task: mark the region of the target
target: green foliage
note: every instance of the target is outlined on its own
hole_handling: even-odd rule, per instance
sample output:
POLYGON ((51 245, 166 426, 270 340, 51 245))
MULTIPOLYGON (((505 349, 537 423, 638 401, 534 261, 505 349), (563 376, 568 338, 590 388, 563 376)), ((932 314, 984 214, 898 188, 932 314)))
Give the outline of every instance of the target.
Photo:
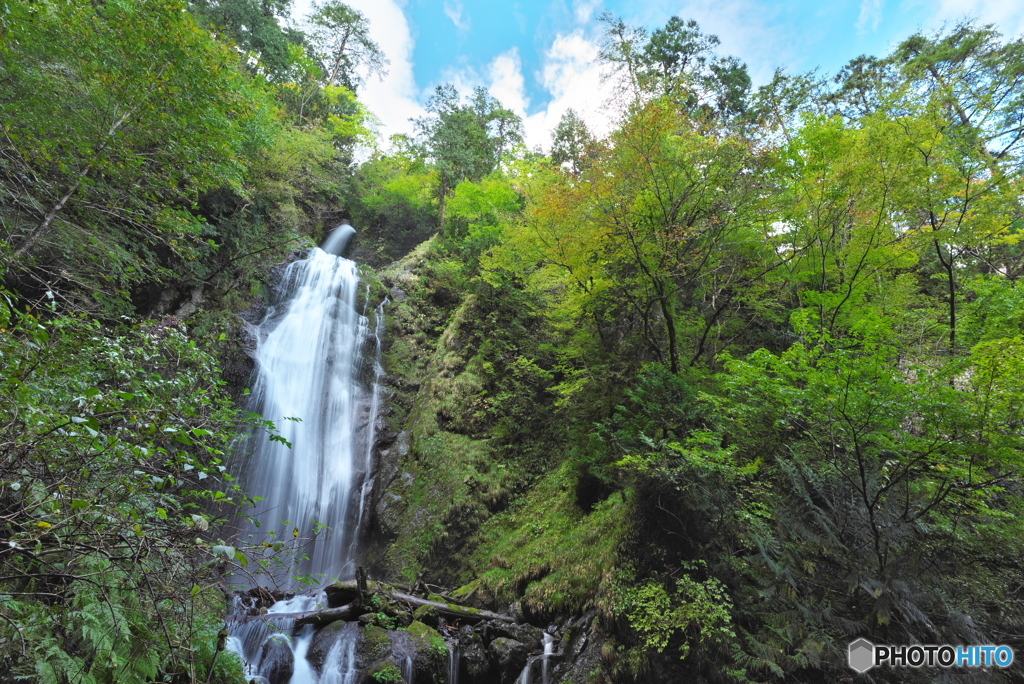
POLYGON ((446 200, 458 184, 466 180, 477 182, 500 168, 502 162, 515 146, 523 142, 522 123, 519 117, 502 105, 482 88, 477 88, 468 102, 462 103, 453 85, 438 86, 426 107, 431 116, 418 119, 415 123, 437 171, 436 193, 440 203, 440 227, 443 235, 446 221, 446 200))
POLYGON ((694 115, 728 121, 743 114, 746 108, 751 81, 744 64, 734 57, 717 57, 713 52, 720 42, 717 36, 702 34, 696 20, 683 20, 676 16, 671 17, 664 27, 649 33, 644 29, 631 27, 606 12, 601 18, 607 26, 601 56, 624 76, 633 98, 664 97, 694 115))
POLYGON ((397 665, 391 662, 387 662, 370 669, 369 678, 378 684, 403 684, 405 681, 397 665))
POLYGON ((378 154, 361 165, 356 176, 359 199, 354 218, 382 259, 391 260, 400 258, 431 235, 437 226, 436 201, 431 188, 435 178, 415 159, 399 156, 383 156, 378 154))
POLYGON ((292 62, 290 51, 294 44, 301 39, 297 32, 284 28, 280 21, 287 16, 293 0, 189 0, 189 11, 194 14, 201 25, 209 25, 236 44, 241 50, 256 58, 247 60, 247 66, 255 71, 265 73, 271 80, 284 73, 292 62))
MULTIPOLYGON (((225 605, 210 568, 217 555, 202 539, 240 500, 221 462, 240 419, 223 392, 214 359, 177 329, 151 323, 109 332, 90 318, 19 311, 5 292, 0 319, 0 355, 7 370, 0 381, 2 441, 0 452, 0 501, 9 515, 2 527, 10 549, 2 558, 1 635, 8 647, 2 654, 5 669, 15 675, 56 682, 150 681, 163 676, 201 679, 211 667, 225 605)), ((234 676, 226 658, 217 676, 224 682, 234 676)))
POLYGON ((626 587, 616 610, 629 618, 631 627, 637 631, 644 648, 661 653, 674 641, 681 658, 686 658, 691 648, 690 639, 700 643, 706 641, 721 644, 736 636, 730 625, 733 607, 725 587, 715 577, 699 582, 687 575, 676 580, 674 590, 668 592, 663 583, 651 581, 626 587))
MULTIPOLYGON (((53 246, 53 231, 59 230, 76 252, 89 243, 88 236, 107 242, 95 228, 104 214, 112 214, 131 226, 149 228, 136 234, 153 248, 168 249, 189 260, 205 243, 198 223, 173 209, 175 204, 188 206, 197 192, 214 185, 238 183, 242 171, 237 158, 242 136, 242 121, 256 113, 254 103, 245 97, 232 53, 199 28, 180 3, 116 3, 101 11, 91 4, 59 2, 10 5, 0 49, 0 58, 7 82, 0 104, 0 117, 8 134, 5 138, 5 186, 17 188, 15 256, 32 253, 40 241, 53 246), (24 176, 44 179, 48 182, 25 187, 16 179, 24 176)), ((132 246, 114 241, 123 250, 132 246)))

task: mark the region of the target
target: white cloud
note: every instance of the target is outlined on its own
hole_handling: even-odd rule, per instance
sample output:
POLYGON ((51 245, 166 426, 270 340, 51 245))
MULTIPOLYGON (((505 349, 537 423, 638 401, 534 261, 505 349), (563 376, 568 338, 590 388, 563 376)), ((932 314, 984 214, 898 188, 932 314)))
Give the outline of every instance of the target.
POLYGON ((860 12, 856 26, 858 33, 862 35, 866 33, 876 31, 881 23, 884 5, 884 0, 862 0, 860 7, 860 12))
POLYGON ((932 29, 939 29, 943 23, 954 23, 966 17, 975 18, 982 24, 994 24, 1007 41, 1024 35, 1024 14, 1020 0, 938 0, 937 3, 933 0, 925 5, 934 10, 933 19, 929 22, 932 29))
POLYGON ((443 73, 441 82, 452 84, 462 97, 470 96, 475 87, 483 87, 504 105, 523 118, 526 147, 546 150, 550 147, 551 133, 566 110, 572 108, 584 119, 595 135, 604 136, 612 130, 611 119, 605 106, 613 94, 613 88, 602 79, 603 68, 597 60, 599 47, 595 41, 588 38, 579 29, 570 34, 558 34, 544 54, 542 68, 537 75, 545 92, 552 98, 542 110, 529 114, 530 100, 527 96, 521 57, 517 47, 496 56, 482 73, 469 66, 447 68, 443 73))
POLYGON ((595 12, 602 5, 602 0, 576 0, 574 4, 574 14, 577 24, 584 25, 589 23, 593 17, 595 12))
POLYGON ((550 146, 551 133, 566 110, 572 108, 586 121, 592 133, 600 137, 608 134, 612 128, 611 116, 606 106, 613 94, 613 86, 602 78, 604 69, 598 60, 599 46, 595 41, 585 36, 580 29, 570 34, 559 34, 545 53, 544 62, 540 76, 544 89, 553 97, 545 109, 524 118, 527 145, 531 148, 538 146, 545 150, 550 146))
POLYGON ((529 102, 525 90, 525 81, 522 70, 522 63, 518 48, 514 47, 498 56, 488 65, 489 93, 503 104, 521 117, 525 117, 529 102))
POLYGON ((444 4, 444 13, 453 23, 457 29, 463 32, 468 32, 471 25, 468 17, 464 16, 464 7, 461 0, 446 0, 444 4))

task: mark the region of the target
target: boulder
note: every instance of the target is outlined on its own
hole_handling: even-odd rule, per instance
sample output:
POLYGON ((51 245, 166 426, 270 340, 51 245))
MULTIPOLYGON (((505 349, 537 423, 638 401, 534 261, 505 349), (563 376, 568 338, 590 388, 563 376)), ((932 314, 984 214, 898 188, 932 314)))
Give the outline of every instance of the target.
POLYGON ((322 673, 324 663, 332 647, 337 643, 345 639, 360 639, 363 631, 357 623, 338 621, 329 624, 315 633, 306 657, 317 672, 322 673))
POLYGON ((265 642, 262 648, 259 667, 259 674, 267 680, 269 684, 288 684, 294 671, 294 655, 288 639, 283 635, 274 635, 265 642))
POLYGON ((488 648, 492 664, 499 673, 501 684, 513 684, 519 676, 527 661, 527 649, 526 645, 513 639, 502 637, 498 637, 491 642, 488 648))

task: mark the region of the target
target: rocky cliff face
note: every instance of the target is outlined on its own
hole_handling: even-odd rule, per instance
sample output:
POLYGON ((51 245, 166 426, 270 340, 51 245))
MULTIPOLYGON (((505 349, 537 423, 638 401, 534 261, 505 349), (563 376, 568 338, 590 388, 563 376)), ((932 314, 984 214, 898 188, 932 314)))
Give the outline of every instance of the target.
MULTIPOLYGON (((432 257, 430 241, 378 274, 389 295, 385 360, 388 389, 387 406, 381 427, 373 501, 374 511, 365 557, 371 576, 389 582, 430 587, 450 600, 510 615, 516 622, 463 624, 434 617, 422 619, 429 628, 440 630, 451 654, 459 653, 458 679, 460 683, 520 681, 528 665, 534 681, 567 682, 609 682, 604 656, 610 652, 603 626, 609 614, 590 601, 568 596, 561 611, 544 604, 526 590, 534 579, 539 588, 552 570, 593 595, 592 586, 611 573, 600 565, 609 558, 605 544, 576 539, 580 546, 566 551, 588 557, 590 564, 559 566, 565 554, 544 564, 531 557, 532 569, 515 568, 517 561, 482 555, 502 534, 522 532, 521 526, 504 524, 532 505, 545 506, 560 469, 538 467, 528 446, 518 447, 495 416, 498 399, 495 365, 511 357, 516 347, 491 337, 504 315, 499 302, 447 286, 432 257), (506 581, 495 578, 508 571, 513 575, 506 581)), ((571 492, 562 487, 550 504, 576 522, 592 518, 578 510, 571 492)), ((380 643, 391 635, 385 630, 376 637, 380 643)), ((542 528, 527 533, 539 541, 542 528)), ((605 533, 597 524, 595 537, 605 533)))

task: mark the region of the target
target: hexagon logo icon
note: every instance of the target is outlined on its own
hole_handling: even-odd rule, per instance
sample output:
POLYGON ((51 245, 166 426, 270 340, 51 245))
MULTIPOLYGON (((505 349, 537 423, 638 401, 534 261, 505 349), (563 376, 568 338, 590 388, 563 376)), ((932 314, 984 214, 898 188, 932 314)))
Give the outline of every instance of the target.
POLYGON ((850 667, 858 673, 863 673, 874 666, 874 645, 863 637, 849 644, 848 651, 848 662, 850 667))

